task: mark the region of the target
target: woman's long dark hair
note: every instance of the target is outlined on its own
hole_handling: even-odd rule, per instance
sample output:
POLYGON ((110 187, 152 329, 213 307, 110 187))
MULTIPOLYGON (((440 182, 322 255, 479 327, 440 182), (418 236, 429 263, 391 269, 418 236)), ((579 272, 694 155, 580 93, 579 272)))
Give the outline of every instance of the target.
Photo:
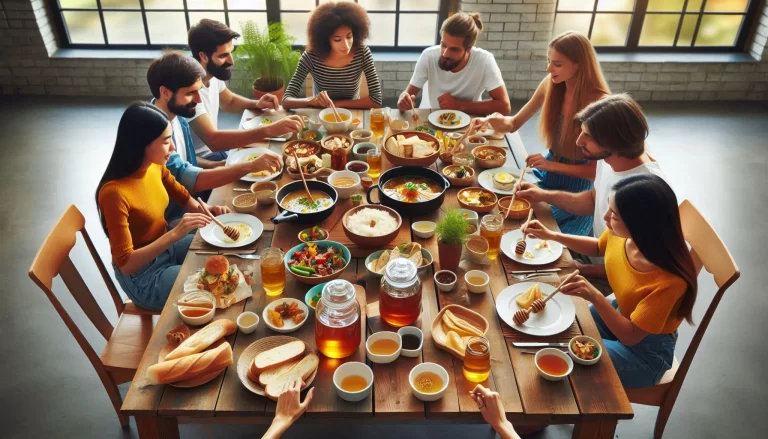
POLYGON ((138 101, 131 104, 122 115, 119 125, 114 149, 110 160, 96 190, 96 204, 102 226, 107 236, 108 232, 105 219, 99 205, 99 193, 101 189, 107 182, 127 177, 136 172, 142 165, 147 147, 160 136, 167 128, 169 121, 165 113, 153 105, 145 102, 138 101))
POLYGON ((671 187, 660 177, 650 174, 628 176, 616 183, 613 188, 615 192, 614 198, 617 211, 642 255, 653 264, 684 279, 688 286, 677 314, 693 325, 692 310, 697 296, 697 275, 693 260, 684 239, 680 218, 677 199, 671 187))

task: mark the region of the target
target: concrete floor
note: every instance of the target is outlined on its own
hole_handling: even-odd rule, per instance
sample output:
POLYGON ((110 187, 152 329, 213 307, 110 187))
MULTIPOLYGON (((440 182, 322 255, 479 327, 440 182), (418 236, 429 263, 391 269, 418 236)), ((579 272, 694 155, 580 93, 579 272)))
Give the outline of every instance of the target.
MULTIPOLYGON (((0 144, 5 152, 0 168, 6 183, 0 187, 0 198, 7 201, 0 219, 0 264, 3 282, 0 287, 0 341, 0 436, 8 438, 136 438, 135 423, 127 432, 121 429, 97 375, 44 295, 27 277, 27 270, 42 240, 67 206, 74 203, 86 214, 89 229, 104 261, 109 259, 108 242, 99 228, 93 193, 112 151, 117 124, 127 100, 41 97, 0 101, 0 144)), ((762 293, 768 278, 765 273, 768 207, 764 193, 768 190, 768 106, 752 103, 666 103, 646 105, 651 129, 649 144, 681 198, 691 199, 717 229, 739 265, 742 275, 718 309, 685 383, 666 431, 665 438, 755 438, 768 436, 768 391, 764 371, 768 363, 767 320, 768 296, 762 293)), ((463 437, 493 438, 488 426, 365 426, 346 428, 296 425, 285 437, 392 438, 463 437)), ((183 437, 259 438, 265 426, 181 426, 183 437)), ((618 438, 651 438, 657 410, 635 405, 636 419, 620 423, 617 433, 618 438)), ((73 258, 94 290, 98 292, 99 276, 91 267, 86 249, 78 248, 73 258)), ((533 120, 520 131, 529 152, 542 151, 533 120)), ((710 277, 702 276, 697 312, 699 317, 715 291, 710 277)), ((105 343, 79 313, 73 313, 98 353, 105 343)), ((535 438, 570 438, 571 426, 552 426, 535 438)), ((683 325, 677 354, 681 357, 692 335, 692 328, 683 325)), ((103 309, 114 320, 113 306, 106 294, 99 297, 103 309)), ((236 126, 239 116, 225 115, 220 123, 224 127, 236 126)), ((62 300, 70 311, 77 309, 72 300, 62 300)))

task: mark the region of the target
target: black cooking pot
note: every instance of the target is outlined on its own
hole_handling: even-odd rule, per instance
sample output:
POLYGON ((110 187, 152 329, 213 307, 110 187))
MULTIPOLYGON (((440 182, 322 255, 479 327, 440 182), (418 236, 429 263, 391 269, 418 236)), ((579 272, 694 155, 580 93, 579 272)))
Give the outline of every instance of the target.
POLYGON ((332 206, 326 209, 318 212, 305 213, 290 211, 283 206, 282 201, 287 195, 297 191, 305 192, 303 182, 299 180, 287 184, 278 190, 276 196, 276 200, 280 208, 280 213, 275 217, 270 219, 275 225, 284 222, 293 222, 318 224, 331 215, 338 199, 338 194, 334 188, 327 183, 311 180, 306 181, 307 187, 311 190, 317 190, 328 194, 332 200, 332 206))
POLYGON ((436 171, 430 168, 409 166, 398 166, 390 169, 381 174, 377 185, 371 186, 367 191, 366 196, 368 204, 380 204, 392 208, 404 217, 420 216, 434 212, 440 208, 444 200, 445 192, 450 186, 450 182, 436 171), (380 189, 391 179, 403 176, 419 176, 430 180, 434 182, 441 188, 441 192, 439 196, 431 200, 412 203, 404 202, 394 199, 388 196, 380 189), (378 192, 380 203, 374 203, 371 198, 371 193, 375 188, 378 192))

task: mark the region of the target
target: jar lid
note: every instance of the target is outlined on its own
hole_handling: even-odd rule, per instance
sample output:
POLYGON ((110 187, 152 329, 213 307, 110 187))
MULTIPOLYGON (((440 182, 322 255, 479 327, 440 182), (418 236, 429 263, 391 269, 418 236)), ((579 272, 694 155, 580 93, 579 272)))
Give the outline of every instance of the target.
POLYGON ((386 277, 394 283, 399 284, 406 284, 416 278, 417 274, 417 268, 414 262, 405 258, 397 258, 387 263, 385 270, 386 277))
POLYGON ((356 295, 354 287, 350 282, 340 279, 329 281, 323 288, 322 293, 322 299, 326 304, 338 306, 346 304, 351 301, 356 299, 356 295))

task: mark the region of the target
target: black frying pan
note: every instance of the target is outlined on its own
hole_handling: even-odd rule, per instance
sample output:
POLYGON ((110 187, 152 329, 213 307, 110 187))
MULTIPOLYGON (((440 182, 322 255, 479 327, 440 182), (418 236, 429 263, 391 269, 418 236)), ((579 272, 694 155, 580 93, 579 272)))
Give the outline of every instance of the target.
POLYGON ((330 184, 313 180, 306 180, 307 187, 312 190, 317 190, 328 194, 332 200, 332 206, 326 209, 318 212, 306 213, 294 212, 287 209, 283 206, 282 201, 287 195, 297 191, 305 192, 303 182, 299 180, 287 184, 278 190, 276 197, 280 213, 275 217, 270 219, 275 225, 284 222, 296 222, 303 223, 318 224, 331 215, 338 199, 338 193, 330 184))

